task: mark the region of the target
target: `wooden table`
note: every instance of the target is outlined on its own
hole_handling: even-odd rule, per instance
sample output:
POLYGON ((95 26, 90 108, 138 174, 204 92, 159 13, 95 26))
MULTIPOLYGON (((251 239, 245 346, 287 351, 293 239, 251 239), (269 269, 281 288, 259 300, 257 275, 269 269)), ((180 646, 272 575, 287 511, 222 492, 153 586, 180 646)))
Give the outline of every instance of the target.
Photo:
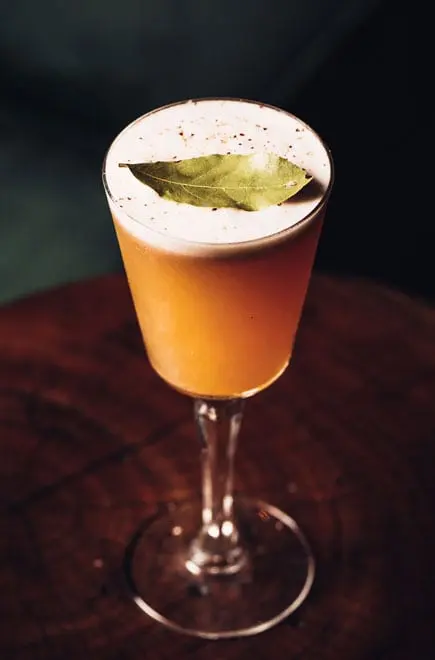
POLYGON ((190 400, 170 390, 152 371, 145 358, 125 281, 122 276, 112 276, 39 295, 0 310, 0 637, 0 660, 87 658, 117 660, 193 658, 227 660, 257 657, 314 660, 427 660, 435 655, 435 310, 370 283, 315 276, 312 281, 292 365, 280 381, 249 403, 238 458, 238 488, 283 506, 302 522, 318 557, 316 584, 304 606, 285 623, 256 637, 232 641, 210 642, 172 633, 141 614, 126 595, 120 571, 124 547, 139 522, 163 503, 187 498, 198 489, 199 461, 190 400))

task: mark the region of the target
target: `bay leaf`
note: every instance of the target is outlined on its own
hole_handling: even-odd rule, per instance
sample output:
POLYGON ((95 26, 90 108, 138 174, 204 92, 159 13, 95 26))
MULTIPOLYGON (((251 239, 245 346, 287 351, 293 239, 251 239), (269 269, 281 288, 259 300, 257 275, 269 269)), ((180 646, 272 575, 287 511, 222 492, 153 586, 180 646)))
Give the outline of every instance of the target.
POLYGON ((138 163, 120 163, 119 167, 128 167, 136 178, 153 189, 164 199, 201 207, 212 207, 217 208, 230 207, 250 211, 257 211, 284 202, 300 191, 311 179, 304 170, 286 159, 271 153, 254 154, 244 155, 231 154, 223 155, 212 155, 182 160, 138 163))

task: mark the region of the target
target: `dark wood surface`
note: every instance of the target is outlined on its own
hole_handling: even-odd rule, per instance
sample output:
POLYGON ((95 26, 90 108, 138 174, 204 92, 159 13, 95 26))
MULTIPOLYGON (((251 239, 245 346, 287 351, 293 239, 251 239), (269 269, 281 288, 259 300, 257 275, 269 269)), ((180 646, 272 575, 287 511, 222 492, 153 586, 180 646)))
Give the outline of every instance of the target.
POLYGON ((0 309, 0 658, 6 660, 90 658, 114 660, 193 658, 203 660, 294 658, 300 660, 426 660, 435 657, 435 310, 401 295, 361 281, 346 281, 318 275, 313 278, 291 368, 273 387, 249 401, 238 457, 238 488, 283 506, 302 522, 315 550, 319 568, 314 588, 304 606, 285 623, 259 636, 233 641, 209 642, 172 633, 141 614, 126 596, 119 568, 126 543, 140 521, 164 502, 183 500, 198 491, 199 461, 190 400, 169 389, 151 370, 145 357, 126 285, 122 276, 112 276, 43 294, 0 309))

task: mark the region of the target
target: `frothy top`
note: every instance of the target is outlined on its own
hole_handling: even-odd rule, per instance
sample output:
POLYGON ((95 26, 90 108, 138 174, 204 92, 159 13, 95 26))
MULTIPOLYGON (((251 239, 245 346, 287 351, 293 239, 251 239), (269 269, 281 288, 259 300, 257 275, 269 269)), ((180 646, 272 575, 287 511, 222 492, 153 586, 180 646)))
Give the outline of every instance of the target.
POLYGON ((170 105, 143 116, 125 128, 112 143, 105 160, 104 181, 111 209, 118 222, 138 239, 164 249, 190 253, 215 251, 255 247, 258 242, 277 240, 287 231, 312 214, 329 193, 332 176, 332 163, 327 149, 317 134, 297 118, 276 108, 247 101, 206 99, 170 105), (261 154, 266 152, 277 154, 304 168, 313 179, 307 187, 286 203, 254 212, 228 208, 211 209, 184 204, 162 199, 154 190, 137 180, 127 167, 120 168, 118 163, 132 163, 179 160, 214 154, 261 154))

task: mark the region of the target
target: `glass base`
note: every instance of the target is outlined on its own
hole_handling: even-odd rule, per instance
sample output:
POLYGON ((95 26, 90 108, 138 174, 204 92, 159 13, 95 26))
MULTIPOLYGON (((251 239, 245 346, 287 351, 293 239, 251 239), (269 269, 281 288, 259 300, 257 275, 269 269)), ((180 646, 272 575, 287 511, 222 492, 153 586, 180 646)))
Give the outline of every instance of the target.
POLYGON ((178 632, 209 639, 231 638, 257 634, 279 623, 297 609, 306 598, 313 583, 315 568, 314 558, 308 543, 295 521, 277 508, 259 501, 235 500, 236 519, 248 558, 236 573, 223 575, 204 573, 197 575, 188 570, 191 544, 198 532, 200 521, 200 506, 195 504, 171 505, 164 514, 144 522, 131 541, 125 554, 125 572, 134 601, 141 610, 159 622, 178 632))

